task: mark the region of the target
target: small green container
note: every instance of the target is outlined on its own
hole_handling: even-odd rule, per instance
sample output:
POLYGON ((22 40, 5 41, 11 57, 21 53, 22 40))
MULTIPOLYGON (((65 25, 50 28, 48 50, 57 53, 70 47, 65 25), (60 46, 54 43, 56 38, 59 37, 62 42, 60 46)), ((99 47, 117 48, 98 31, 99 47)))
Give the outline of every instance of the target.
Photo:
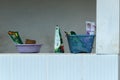
POLYGON ((91 53, 93 46, 94 39, 95 35, 67 35, 68 42, 70 51, 72 53, 91 53))

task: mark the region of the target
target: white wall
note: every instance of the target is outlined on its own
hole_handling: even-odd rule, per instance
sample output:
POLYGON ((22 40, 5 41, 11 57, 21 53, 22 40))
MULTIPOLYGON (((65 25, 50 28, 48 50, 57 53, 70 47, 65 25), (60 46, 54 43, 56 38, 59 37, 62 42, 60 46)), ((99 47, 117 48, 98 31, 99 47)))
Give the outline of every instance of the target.
POLYGON ((120 50, 119 46, 120 42, 119 37, 120 32, 119 34, 120 27, 119 29, 120 25, 119 27, 119 17, 120 19, 119 12, 119 0, 97 0, 97 33, 96 38, 97 36, 96 41, 97 45, 96 46, 96 53, 103 54, 118 54, 119 52, 119 48, 120 50))
MULTIPOLYGON (((0 0, 0 53, 9 52, 16 52, 15 46, 14 45, 11 40, 7 34, 8 31, 11 30, 15 31, 19 31, 20 34, 23 40, 23 42, 26 38, 30 39, 34 39, 37 40, 37 43, 41 43, 44 44, 42 48, 41 47, 41 52, 44 53, 49 52, 53 52, 54 40, 54 31, 55 25, 60 25, 62 30, 70 31, 73 30, 77 32, 79 34, 84 34, 85 32, 85 21, 88 20, 92 21, 96 21, 96 0, 0 0)), ((69 52, 67 41, 64 35, 65 35, 63 32, 63 37, 65 45, 65 51, 68 52, 69 52)))
POLYGON ((40 53, 39 55, 33 54, 29 55, 31 54, 26 55, 26 54, 7 54, 0 55, 0 80, 119 80, 118 77, 118 70, 119 66, 118 61, 118 55, 83 55, 79 54, 74 55, 70 54, 64 55, 56 54, 52 55, 48 53, 46 56, 46 54, 42 54, 40 53))
MULTIPOLYGON (((120 79, 120 67, 118 70, 118 79, 120 79)), ((120 66, 120 56, 119 54, 118 61, 118 66, 120 66)))

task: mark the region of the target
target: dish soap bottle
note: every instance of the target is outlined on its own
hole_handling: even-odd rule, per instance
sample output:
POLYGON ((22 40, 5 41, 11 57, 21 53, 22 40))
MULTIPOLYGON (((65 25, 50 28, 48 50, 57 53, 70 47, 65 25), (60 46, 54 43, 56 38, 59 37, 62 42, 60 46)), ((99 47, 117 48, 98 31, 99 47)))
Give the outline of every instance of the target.
POLYGON ((62 37, 59 26, 57 25, 56 24, 55 33, 55 37, 54 50, 55 53, 64 53, 64 47, 62 37))

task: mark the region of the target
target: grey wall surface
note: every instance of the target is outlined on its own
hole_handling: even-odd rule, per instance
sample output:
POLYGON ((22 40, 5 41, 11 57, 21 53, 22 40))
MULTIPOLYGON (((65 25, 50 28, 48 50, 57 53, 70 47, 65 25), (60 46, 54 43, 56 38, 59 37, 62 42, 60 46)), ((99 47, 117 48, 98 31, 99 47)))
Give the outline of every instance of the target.
POLYGON ((64 43, 66 53, 69 52, 68 43, 67 45, 67 40, 63 31, 68 31, 68 32, 72 30, 76 32, 78 34, 85 34, 86 27, 85 26, 85 21, 89 21, 88 20, 96 22, 96 0, 0 0, 0 53, 8 53, 6 52, 12 53, 17 52, 15 47, 11 39, 10 38, 7 33, 9 30, 12 31, 18 31, 24 42, 26 38, 27 39, 34 39, 38 42, 37 43, 43 44, 43 48, 42 46, 41 51, 43 53, 52 53, 54 48, 54 40, 55 26, 58 25, 60 26, 64 43))

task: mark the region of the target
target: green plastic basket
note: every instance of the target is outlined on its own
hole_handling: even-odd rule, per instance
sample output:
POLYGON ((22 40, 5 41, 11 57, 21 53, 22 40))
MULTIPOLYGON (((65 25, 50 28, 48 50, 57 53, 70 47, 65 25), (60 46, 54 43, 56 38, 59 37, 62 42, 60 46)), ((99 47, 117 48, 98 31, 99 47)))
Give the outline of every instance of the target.
POLYGON ((93 47, 94 37, 96 36, 92 35, 67 35, 68 42, 70 51, 72 53, 91 53, 93 47))

